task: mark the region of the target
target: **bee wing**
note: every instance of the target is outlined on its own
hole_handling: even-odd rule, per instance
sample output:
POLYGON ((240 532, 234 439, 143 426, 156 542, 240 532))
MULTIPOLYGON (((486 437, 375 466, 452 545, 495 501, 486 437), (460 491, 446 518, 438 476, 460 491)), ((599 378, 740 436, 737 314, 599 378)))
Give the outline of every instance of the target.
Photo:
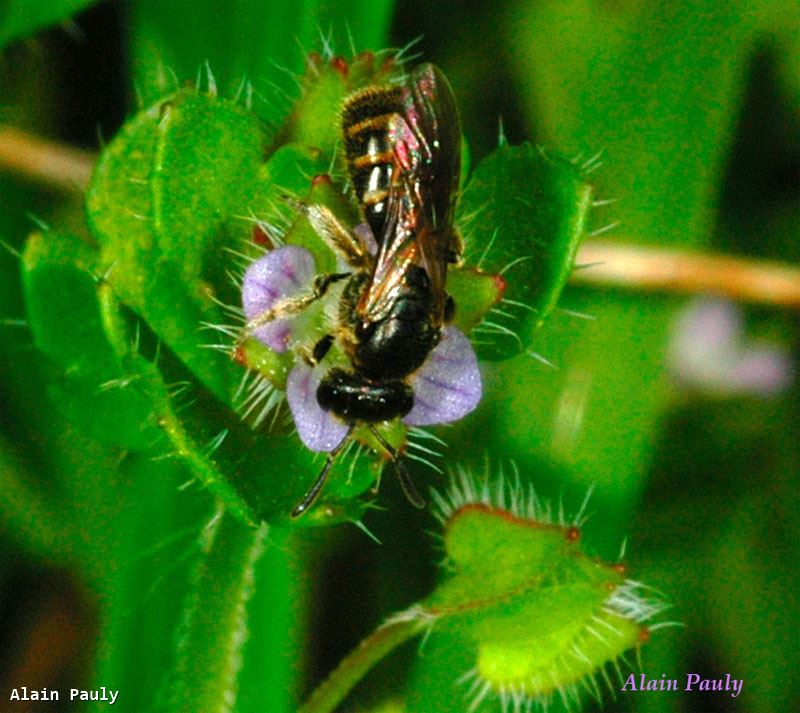
POLYGON ((392 176, 387 199, 387 214, 383 234, 378 240, 380 246, 369 285, 358 305, 359 315, 369 319, 378 319, 390 306, 393 294, 411 263, 421 265, 428 274, 434 299, 434 314, 438 324, 443 321, 446 272, 451 247, 454 205, 459 180, 461 131, 457 108, 452 92, 444 75, 433 64, 423 64, 413 72, 403 92, 403 112, 394 116, 388 127, 389 140, 393 153, 392 176))

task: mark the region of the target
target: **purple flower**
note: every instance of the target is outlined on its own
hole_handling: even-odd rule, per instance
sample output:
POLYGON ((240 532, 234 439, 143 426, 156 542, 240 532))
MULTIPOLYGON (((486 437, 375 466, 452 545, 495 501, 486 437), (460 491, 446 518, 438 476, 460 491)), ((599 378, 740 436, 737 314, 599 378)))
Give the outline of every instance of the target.
MULTIPOLYGON (((310 252, 301 247, 287 246, 271 251, 250 265, 245 273, 242 288, 242 298, 245 317, 250 321, 271 308, 280 300, 300 295, 309 289, 316 271, 313 257, 310 252)), ((254 330, 254 336, 273 351, 281 353, 288 349, 292 333, 292 319, 276 319, 254 330)))
POLYGON ((441 341, 432 351, 420 369, 412 375, 410 382, 414 389, 414 407, 402 420, 409 425, 422 426, 453 422, 459 420, 476 408, 482 394, 481 378, 475 353, 467 337, 455 327, 447 326, 443 331, 441 341))
MULTIPOLYGON (((467 337, 453 326, 446 326, 443 331, 441 341, 431 352, 422 366, 407 379, 414 392, 414 408, 401 420, 408 425, 423 426, 454 422, 474 410, 482 395, 481 378, 475 353, 467 337)), ((246 271, 242 292, 245 315, 249 321, 272 307, 281 299, 299 295, 309 290, 315 273, 313 256, 306 250, 295 246, 287 246, 272 251, 252 264, 246 271)), ((346 437, 349 424, 319 406, 316 396, 317 387, 330 367, 323 363, 313 368, 300 358, 287 379, 286 396, 301 440, 310 450, 330 452, 346 437)), ((254 330, 254 336, 272 350, 282 352, 288 349, 294 336, 295 319, 277 319, 254 330)))
POLYGON ((348 424, 329 413, 322 410, 317 401, 316 392, 320 382, 327 370, 323 364, 313 368, 300 359, 288 376, 286 394, 299 436, 309 450, 330 452, 347 436, 348 424))
POLYGON ((687 386, 721 394, 746 393, 765 397, 785 390, 793 381, 793 370, 788 352, 776 345, 752 342, 746 338, 743 312, 732 302, 720 299, 704 299, 694 301, 680 314, 673 331, 667 363, 678 381, 687 386))

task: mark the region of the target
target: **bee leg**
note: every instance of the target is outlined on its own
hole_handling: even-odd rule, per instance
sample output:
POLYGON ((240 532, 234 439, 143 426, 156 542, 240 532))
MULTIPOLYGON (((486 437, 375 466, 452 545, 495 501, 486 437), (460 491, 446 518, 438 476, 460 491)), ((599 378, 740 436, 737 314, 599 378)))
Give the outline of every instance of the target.
POLYGON ((370 424, 368 426, 370 431, 379 443, 387 452, 391 459, 400 484, 403 491, 409 502, 415 507, 421 509, 425 507, 425 502, 418 492, 408 472, 397 453, 396 449, 391 446, 376 429, 374 425, 370 424))
POLYGON ((328 453, 325 464, 315 482, 299 503, 295 506, 291 512, 291 517, 294 519, 303 515, 316 500, 326 481, 331 468, 333 465, 338 454, 349 441, 355 424, 351 424, 345 436, 342 440, 333 450, 328 453))
POLYGON ((287 298, 279 301, 271 308, 259 314, 246 324, 239 339, 240 342, 259 328, 277 319, 284 319, 298 314, 319 299, 324 296, 331 285, 343 279, 350 277, 351 273, 331 273, 323 275, 318 275, 314 281, 312 291, 300 296, 287 298))
POLYGON ((345 261, 355 268, 363 268, 370 264, 371 258, 359 239, 346 227, 339 220, 329 208, 316 204, 309 205, 292 199, 291 204, 306 217, 314 230, 320 237, 333 251, 342 256, 345 261))

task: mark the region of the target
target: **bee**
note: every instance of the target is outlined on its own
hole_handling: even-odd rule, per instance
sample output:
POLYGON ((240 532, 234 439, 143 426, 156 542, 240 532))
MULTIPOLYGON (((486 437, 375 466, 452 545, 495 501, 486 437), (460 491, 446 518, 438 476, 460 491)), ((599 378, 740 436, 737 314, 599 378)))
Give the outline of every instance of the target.
MULTIPOLYGON (((446 77, 431 63, 416 68, 401 85, 370 86, 348 97, 343 107, 341 125, 350 180, 365 222, 351 231, 326 206, 295 203, 319 235, 348 264, 349 271, 316 276, 309 293, 280 301, 248 323, 249 332, 271 321, 298 313, 338 282, 345 281, 339 300, 337 329, 315 343, 308 364, 319 365, 337 339, 350 364, 331 368, 319 381, 315 394, 317 406, 346 427, 338 442, 317 450, 328 450, 328 458, 316 481, 292 512, 292 518, 302 515, 315 501, 336 458, 357 426, 364 424, 392 460, 406 496, 416 507, 425 507, 397 453, 376 428, 376 424, 409 415, 416 401, 410 380, 441 341, 444 325, 453 318, 454 306, 445 289, 448 264, 458 261, 462 244, 452 224, 460 175, 461 128, 456 103, 446 77)), ((302 438, 302 427, 292 402, 291 381, 286 391, 302 438)))

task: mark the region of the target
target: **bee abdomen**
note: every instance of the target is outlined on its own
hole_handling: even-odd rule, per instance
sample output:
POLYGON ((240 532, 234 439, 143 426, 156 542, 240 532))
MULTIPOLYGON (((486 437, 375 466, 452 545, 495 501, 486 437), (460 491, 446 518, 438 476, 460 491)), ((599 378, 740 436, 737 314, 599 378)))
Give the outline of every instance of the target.
POLYGON ((350 173, 354 188, 362 207, 364 215, 376 238, 380 243, 385 219, 386 200, 392 173, 393 150, 388 137, 388 128, 393 117, 403 111, 403 95, 401 87, 370 87, 349 98, 344 106, 342 120, 346 156, 350 167, 350 173))

